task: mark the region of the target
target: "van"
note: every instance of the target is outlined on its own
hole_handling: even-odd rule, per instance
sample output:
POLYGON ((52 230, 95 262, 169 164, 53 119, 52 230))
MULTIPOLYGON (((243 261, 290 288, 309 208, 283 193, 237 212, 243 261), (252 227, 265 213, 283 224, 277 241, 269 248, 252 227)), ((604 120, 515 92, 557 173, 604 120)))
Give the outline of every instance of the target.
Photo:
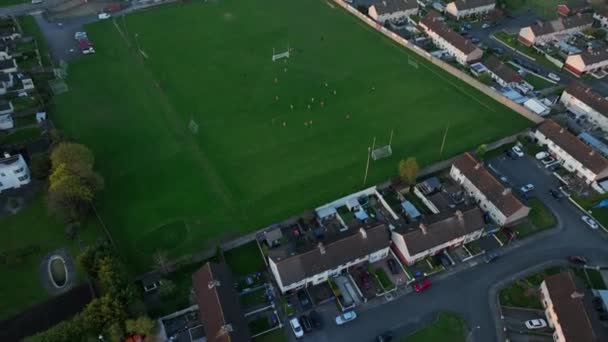
POLYGON ((32 0, 31 3, 34 4, 40 4, 44 1, 42 0, 32 0))

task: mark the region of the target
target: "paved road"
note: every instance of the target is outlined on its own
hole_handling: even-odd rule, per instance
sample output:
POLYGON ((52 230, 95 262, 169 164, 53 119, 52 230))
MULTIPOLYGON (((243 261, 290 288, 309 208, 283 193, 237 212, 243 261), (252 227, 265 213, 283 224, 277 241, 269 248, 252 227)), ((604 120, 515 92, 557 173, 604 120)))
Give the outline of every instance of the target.
MULTIPOLYGON (((372 341, 375 336, 388 330, 406 334, 412 332, 429 323, 436 313, 447 310, 461 315, 472 329, 469 336, 473 341, 488 342, 497 340, 497 334, 501 334, 500 319, 495 313, 497 308, 496 298, 497 284, 505 283, 523 275, 527 271, 533 272, 534 268, 541 269, 552 262, 563 262, 566 255, 584 255, 594 264, 608 265, 608 254, 605 249, 608 237, 604 232, 591 230, 580 221, 580 212, 567 200, 559 202, 552 198, 547 190, 558 182, 531 158, 526 157, 514 161, 500 158, 490 163, 516 185, 532 182, 536 187, 536 194, 556 215, 559 222, 557 228, 544 232, 525 240, 513 242, 492 265, 473 260, 477 265, 453 274, 444 273, 435 278, 433 287, 425 293, 410 293, 387 303, 383 300, 374 302, 358 310, 359 317, 357 321, 345 326, 337 326, 328 320, 323 331, 310 336, 305 340, 324 341, 372 341)), ((336 312, 331 306, 322 309, 329 310, 328 315, 332 315, 336 312)))

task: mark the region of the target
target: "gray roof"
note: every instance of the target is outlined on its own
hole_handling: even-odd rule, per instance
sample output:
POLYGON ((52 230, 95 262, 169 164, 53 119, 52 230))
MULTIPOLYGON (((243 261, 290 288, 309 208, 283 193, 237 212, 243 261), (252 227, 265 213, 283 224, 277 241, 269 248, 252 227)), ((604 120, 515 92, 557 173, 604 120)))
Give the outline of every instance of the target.
POLYGON ((16 64, 13 58, 5 60, 0 60, 0 70, 9 69, 9 68, 13 68, 17 65, 16 64))
POLYGON ((14 155, 7 157, 2 157, 4 156, 0 154, 0 164, 6 165, 10 165, 13 164, 19 160, 20 156, 21 155, 14 155))
POLYGON ((373 5, 375 8, 378 15, 387 14, 414 9, 418 7, 417 0, 383 0, 374 3, 373 5))
POLYGON ((301 253, 285 256, 283 251, 269 250, 270 257, 275 263, 282 282, 286 286, 320 273, 337 267, 355 259, 363 257, 380 250, 389 247, 390 243, 389 233, 387 227, 383 224, 368 228, 362 228, 358 230, 353 230, 348 234, 334 241, 321 244, 314 248, 301 253))
POLYGON ((460 11, 471 9, 475 8, 489 5, 497 3, 496 2, 496 0, 457 0, 452 2, 456 3, 455 4, 457 9, 460 11))
POLYGON ((407 246, 408 251, 413 255, 427 250, 484 228, 483 213, 479 207, 475 206, 470 206, 457 209, 447 210, 435 215, 424 217, 421 221, 412 223, 406 226, 398 228, 396 232, 402 235, 407 246))
POLYGON ((539 22, 531 26, 530 26, 535 35, 538 36, 559 32, 569 29, 586 25, 591 25, 593 22, 593 18, 591 14, 580 14, 571 17, 565 18, 559 18, 555 20, 548 22, 539 22))

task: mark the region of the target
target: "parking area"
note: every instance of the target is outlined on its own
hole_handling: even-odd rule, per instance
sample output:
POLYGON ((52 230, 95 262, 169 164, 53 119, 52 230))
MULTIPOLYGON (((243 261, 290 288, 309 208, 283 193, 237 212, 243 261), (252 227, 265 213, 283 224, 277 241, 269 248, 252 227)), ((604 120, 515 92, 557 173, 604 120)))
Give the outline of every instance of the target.
POLYGON ((530 320, 541 319, 546 323, 546 318, 544 312, 541 310, 526 309, 518 308, 503 308, 502 311, 504 325, 509 335, 510 341, 552 341, 552 329, 548 326, 543 328, 535 329, 530 329, 526 327, 525 322, 530 320))

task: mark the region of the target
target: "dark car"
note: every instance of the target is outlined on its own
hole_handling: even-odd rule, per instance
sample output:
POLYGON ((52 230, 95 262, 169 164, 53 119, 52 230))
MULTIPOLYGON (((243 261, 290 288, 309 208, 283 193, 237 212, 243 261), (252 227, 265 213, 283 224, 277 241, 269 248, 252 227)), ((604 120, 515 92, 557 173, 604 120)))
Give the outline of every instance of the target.
POLYGON ((560 190, 556 189, 550 189, 550 193, 555 199, 560 200, 565 196, 563 194, 560 190))
POLYGON ((306 292, 305 290, 298 290, 297 293, 298 300, 299 300, 303 310, 305 311, 311 308, 312 308, 312 304, 310 298, 306 292))
POLYGON ((393 340, 394 336, 391 332, 386 332, 382 334, 378 336, 377 335, 376 341, 379 342, 388 342, 393 340))
POLYGON ((471 37, 471 42, 475 44, 479 43, 480 41, 481 40, 477 37, 471 37))
POLYGON ((510 158, 514 160, 518 159, 519 157, 517 155, 513 150, 509 148, 505 150, 505 154, 510 158))
POLYGON ((498 258, 498 254, 493 252, 491 252, 487 254, 486 255, 484 258, 484 262, 486 263, 490 263, 494 261, 498 258))
POLYGON ((314 310, 310 312, 309 317, 312 324, 314 328, 319 329, 321 329, 323 324, 322 323, 322 319, 320 315, 315 311, 314 310))
POLYGON ((388 259, 387 262, 388 268, 390 269, 391 273, 395 275, 400 273, 399 272, 397 262, 393 259, 388 259))
POLYGON ((574 264, 578 264, 583 265, 587 264, 587 259, 581 256, 569 256, 568 259, 568 261, 574 264))
POLYGON ((306 315, 301 315, 303 316, 300 316, 299 320, 305 333, 308 333, 312 331, 312 326, 310 318, 306 315))

